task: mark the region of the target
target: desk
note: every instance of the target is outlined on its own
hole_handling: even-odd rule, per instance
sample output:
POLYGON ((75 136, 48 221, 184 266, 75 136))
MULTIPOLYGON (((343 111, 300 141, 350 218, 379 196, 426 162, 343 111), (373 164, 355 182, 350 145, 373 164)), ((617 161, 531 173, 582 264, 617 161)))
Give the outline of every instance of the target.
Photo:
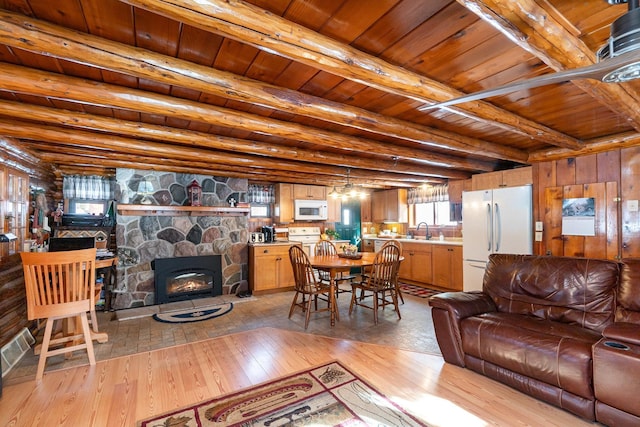
MULTIPOLYGON (((117 276, 115 269, 118 263, 118 256, 96 259, 95 266, 96 271, 102 269, 106 269, 105 279, 103 284, 105 292, 105 296, 104 311, 110 311, 112 304, 112 291, 114 287, 114 283, 113 282, 117 276)), ((97 290, 96 301, 99 299, 99 290, 97 290)))
POLYGON ((312 267, 316 269, 328 272, 330 277, 330 296, 331 318, 331 326, 335 326, 335 320, 339 320, 339 313, 337 309, 337 303, 335 294, 336 281, 336 277, 339 272, 351 271, 350 268, 372 266, 376 253, 369 252, 361 253, 362 258, 358 259, 346 258, 339 257, 338 255, 309 255, 309 260, 312 267))

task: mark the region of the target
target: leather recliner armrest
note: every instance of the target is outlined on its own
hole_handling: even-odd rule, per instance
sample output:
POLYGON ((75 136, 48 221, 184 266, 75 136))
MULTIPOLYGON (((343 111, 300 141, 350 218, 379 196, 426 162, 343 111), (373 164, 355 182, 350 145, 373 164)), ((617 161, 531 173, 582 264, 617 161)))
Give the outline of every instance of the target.
POLYGON ((481 292, 447 292, 432 296, 429 300, 429 303, 432 307, 449 311, 453 317, 459 320, 472 316, 484 313, 498 311, 493 301, 488 295, 481 292))
POLYGON ((629 344, 640 345, 640 325, 627 322, 617 322, 607 326, 603 331, 602 335, 604 338, 612 340, 621 341, 629 344))
POLYGON ((446 362, 465 367, 464 356, 462 345, 460 323, 464 318, 488 312, 498 311, 492 299, 487 295, 480 292, 448 292, 433 296, 429 299, 429 303, 432 308, 432 316, 437 340, 444 359, 446 362))

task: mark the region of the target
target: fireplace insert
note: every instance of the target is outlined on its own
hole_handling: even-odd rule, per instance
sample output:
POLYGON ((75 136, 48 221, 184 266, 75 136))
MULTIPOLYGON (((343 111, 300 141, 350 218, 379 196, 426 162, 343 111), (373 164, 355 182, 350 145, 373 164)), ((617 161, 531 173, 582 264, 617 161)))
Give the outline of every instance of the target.
POLYGON ((155 303, 160 304, 197 298, 210 297, 222 294, 222 282, 221 259, 220 255, 205 255, 199 256, 164 258, 157 258, 151 263, 154 270, 155 290, 155 303))

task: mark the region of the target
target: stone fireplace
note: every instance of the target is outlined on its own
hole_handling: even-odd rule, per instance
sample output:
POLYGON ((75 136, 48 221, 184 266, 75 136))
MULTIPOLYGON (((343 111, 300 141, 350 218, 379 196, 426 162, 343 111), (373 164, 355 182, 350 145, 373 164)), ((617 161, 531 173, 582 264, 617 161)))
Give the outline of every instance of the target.
POLYGON ((226 215, 213 209, 207 214, 207 207, 228 207, 229 198, 245 203, 248 184, 247 180, 199 175, 117 169, 116 176, 118 211, 116 227, 116 236, 119 260, 117 285, 113 297, 113 309, 123 309, 156 304, 155 273, 151 263, 159 259, 181 257, 218 256, 220 263, 220 288, 222 294, 236 293, 248 289, 248 214, 226 215), (161 206, 184 206, 187 195, 186 188, 195 178, 202 187, 203 206, 197 214, 186 211, 173 213, 162 211, 161 206), (142 178, 153 186, 153 191, 140 194, 136 191, 142 178), (125 207, 131 205, 140 207, 144 197, 145 202, 151 201, 151 205, 144 205, 145 210, 135 215, 125 207))

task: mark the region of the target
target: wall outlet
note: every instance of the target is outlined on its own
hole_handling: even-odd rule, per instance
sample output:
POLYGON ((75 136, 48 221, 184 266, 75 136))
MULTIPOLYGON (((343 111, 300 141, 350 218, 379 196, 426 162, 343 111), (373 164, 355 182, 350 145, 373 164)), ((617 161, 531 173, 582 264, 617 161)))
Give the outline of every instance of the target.
POLYGON ((639 201, 637 200, 628 200, 627 203, 627 210, 630 212, 638 212, 639 206, 639 201))
POLYGON ((535 234, 535 241, 537 242, 541 242, 543 239, 543 235, 542 231, 536 231, 535 234))
POLYGON ((535 231, 543 231, 543 222, 541 221, 536 221, 535 224, 535 231))

